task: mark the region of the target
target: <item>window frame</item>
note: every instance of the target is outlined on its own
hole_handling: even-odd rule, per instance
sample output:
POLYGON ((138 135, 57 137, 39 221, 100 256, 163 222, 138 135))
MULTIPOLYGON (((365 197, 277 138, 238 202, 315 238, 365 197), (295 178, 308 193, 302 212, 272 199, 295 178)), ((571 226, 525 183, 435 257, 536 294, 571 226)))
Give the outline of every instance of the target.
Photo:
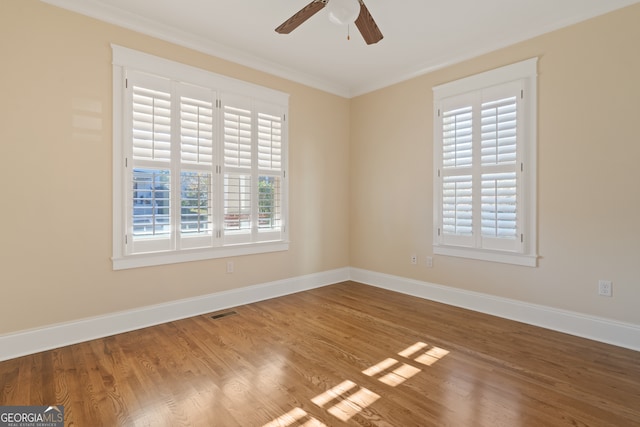
MULTIPOLYGON (((288 110, 289 94, 216 74, 212 72, 120 46, 112 44, 113 91, 113 231, 112 268, 116 270, 141 267, 288 250, 288 178, 287 174, 288 142, 288 110), (222 195, 224 189, 223 130, 222 106, 225 97, 240 97, 256 105, 267 105, 282 113, 281 141, 280 198, 280 235, 265 233, 260 234, 259 223, 249 231, 254 237, 237 241, 225 241, 224 227, 215 229, 211 246, 195 248, 183 247, 178 244, 172 244, 169 250, 134 253, 127 249, 132 230, 127 217, 129 208, 133 203, 126 198, 132 198, 133 168, 131 129, 125 122, 130 117, 127 112, 127 72, 148 74, 179 84, 192 85, 209 90, 214 94, 214 134, 214 151, 212 183, 213 198, 220 205, 212 210, 218 224, 222 223, 223 202, 222 195)), ((253 203, 258 204, 258 182, 252 191, 253 203)), ((171 199, 180 203, 179 192, 176 188, 171 199)), ((173 150, 172 161, 180 163, 180 155, 173 150)), ((179 223, 171 234, 180 234, 181 227, 179 223)), ((172 116, 179 116, 180 112, 172 107, 172 116)), ((184 170, 179 163, 173 170, 184 170)), ((256 116, 262 111, 258 110, 252 112, 256 116)), ((179 121, 171 125, 179 128, 179 121)), ((257 149, 256 141, 251 144, 257 149)), ((252 136, 254 142, 258 136, 252 136)), ((184 236, 186 242, 190 237, 184 236)))
MULTIPOLYGON (((537 158, 537 57, 433 87, 433 142, 434 175, 433 180, 433 239, 432 246, 434 254, 505 263, 533 267, 537 267, 537 191, 536 186, 537 158), (516 159, 515 163, 517 178, 517 228, 515 246, 501 248, 500 242, 494 242, 493 246, 482 244, 483 238, 480 231, 473 231, 473 237, 451 235, 449 239, 445 238, 443 230, 443 152, 443 105, 458 99, 476 96, 484 91, 493 90, 518 83, 521 91, 518 102, 516 159)), ((474 206, 473 223, 479 229, 481 211, 478 207, 481 194, 481 166, 474 164, 467 169, 472 177, 472 194, 474 206)), ((481 111, 476 109, 478 102, 472 113, 478 115, 481 111)), ((478 145, 480 140, 474 137, 474 144, 478 145)), ((474 154, 474 160, 479 160, 479 154, 474 154)), ((475 126, 473 132, 480 132, 475 126)))

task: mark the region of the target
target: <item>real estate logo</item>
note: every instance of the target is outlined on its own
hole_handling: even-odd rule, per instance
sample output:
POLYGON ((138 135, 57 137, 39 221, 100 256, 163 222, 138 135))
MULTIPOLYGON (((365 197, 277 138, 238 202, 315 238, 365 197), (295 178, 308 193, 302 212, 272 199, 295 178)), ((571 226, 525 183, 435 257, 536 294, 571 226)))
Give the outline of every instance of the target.
POLYGON ((0 427, 64 427, 64 406, 60 405, 58 406, 0 406, 0 427))

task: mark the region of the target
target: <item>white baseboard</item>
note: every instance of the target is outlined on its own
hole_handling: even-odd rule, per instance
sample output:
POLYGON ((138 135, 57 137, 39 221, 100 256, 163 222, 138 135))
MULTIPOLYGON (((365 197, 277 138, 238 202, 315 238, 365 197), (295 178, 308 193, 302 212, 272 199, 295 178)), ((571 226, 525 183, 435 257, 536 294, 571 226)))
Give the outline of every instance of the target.
POLYGON ((488 295, 421 281, 354 268, 344 268, 267 283, 120 312, 18 332, 0 336, 0 361, 116 334, 216 311, 351 280, 401 293, 493 315, 630 349, 640 351, 640 325, 631 324, 488 295))
POLYGON ((519 301, 405 278, 354 268, 350 268, 350 280, 418 297, 533 325, 618 346, 634 350, 640 351, 640 325, 626 323, 604 318, 519 301))
POLYGON ((334 270, 220 292, 203 296, 181 300, 69 322, 62 323, 0 336, 0 361, 6 360, 22 356, 94 339, 134 330, 176 320, 225 309, 349 280, 349 268, 334 270))

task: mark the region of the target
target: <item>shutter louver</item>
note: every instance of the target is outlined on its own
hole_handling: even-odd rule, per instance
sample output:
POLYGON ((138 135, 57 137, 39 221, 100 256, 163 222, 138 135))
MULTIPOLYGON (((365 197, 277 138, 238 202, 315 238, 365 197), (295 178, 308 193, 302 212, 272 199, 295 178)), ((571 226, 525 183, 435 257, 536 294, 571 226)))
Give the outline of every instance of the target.
POLYGON ((211 234, 213 228, 211 211, 212 191, 211 174, 200 172, 181 172, 181 232, 184 234, 190 234, 207 235, 211 234))
POLYGON ((133 121, 132 125, 133 149, 133 158, 143 160, 154 160, 169 161, 171 156, 171 101, 169 93, 133 85, 133 107, 132 111, 133 121))
POLYGON ((262 170, 272 170, 277 171, 282 169, 282 118, 277 116, 263 113, 258 113, 258 167, 262 170))
POLYGON ((515 239, 517 230, 517 215, 516 196, 517 192, 515 172, 508 172, 504 173, 483 174, 481 179, 482 185, 481 193, 482 213, 482 237, 489 237, 515 239))
POLYGON ((251 229, 251 176, 240 174, 227 174, 225 177, 224 194, 224 230, 234 230, 238 231, 251 229))
POLYGON ((472 137, 473 134, 472 129, 473 120, 472 107, 470 106, 444 112, 442 119, 442 147, 443 167, 447 168, 471 166, 473 154, 472 137))
POLYGON ((213 106, 211 102, 182 97, 180 106, 181 140, 181 159, 183 163, 192 163, 210 166, 213 161, 213 106))
POLYGON ((281 178, 272 176, 260 176, 258 188, 259 218, 258 228, 262 229, 277 229, 281 224, 281 178))
POLYGON ((252 142, 252 119, 250 110, 224 105, 224 165, 229 167, 246 168, 251 168, 252 152, 251 148, 252 142))
POLYGON ((472 175, 464 175, 460 176, 448 176, 443 178, 442 189, 442 210, 443 232, 447 234, 465 236, 471 236, 473 231, 472 180, 472 175))
POLYGON ((483 166, 490 165, 496 165, 514 163, 516 160, 516 143, 517 101, 516 96, 483 103, 481 113, 481 162, 483 166))
POLYGON ((170 198, 171 190, 171 179, 169 170, 139 169, 137 168, 133 170, 133 195, 132 218, 133 234, 134 238, 167 237, 171 231, 171 202, 170 198))

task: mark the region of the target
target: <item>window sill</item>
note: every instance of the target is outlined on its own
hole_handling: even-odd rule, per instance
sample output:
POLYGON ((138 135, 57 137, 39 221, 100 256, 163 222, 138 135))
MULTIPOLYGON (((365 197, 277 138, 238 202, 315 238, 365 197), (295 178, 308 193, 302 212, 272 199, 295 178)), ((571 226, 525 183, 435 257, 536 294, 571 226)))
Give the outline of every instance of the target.
POLYGON ((438 245, 433 245, 433 252, 434 254, 458 257, 479 260, 524 266, 533 267, 537 267, 538 256, 537 255, 502 252, 479 249, 466 248, 438 245))
POLYGON ((143 267, 162 265, 203 260, 264 253, 286 251, 289 249, 289 243, 284 241, 232 245, 221 247, 193 250, 158 252, 116 257, 112 258, 113 270, 120 270, 143 267))

